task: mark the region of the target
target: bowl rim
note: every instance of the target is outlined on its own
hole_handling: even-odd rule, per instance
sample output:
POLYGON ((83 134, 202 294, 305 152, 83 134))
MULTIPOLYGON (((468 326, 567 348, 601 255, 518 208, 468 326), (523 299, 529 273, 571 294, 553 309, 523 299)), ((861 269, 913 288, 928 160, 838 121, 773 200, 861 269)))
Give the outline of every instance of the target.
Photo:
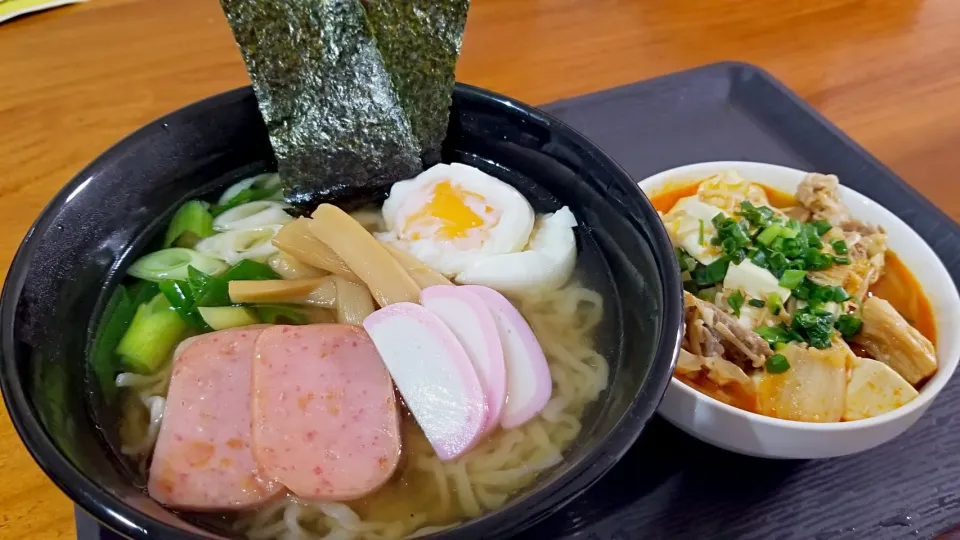
MULTIPOLYGON (((698 391, 671 376, 668 391, 679 391, 694 398, 698 402, 752 422, 775 428, 826 433, 859 431, 894 422, 926 409, 950 380, 960 364, 960 339, 954 339, 946 353, 953 361, 942 367, 938 364, 938 372, 923 386, 917 397, 901 407, 878 416, 857 420, 826 423, 807 422, 775 418, 737 408, 698 391)), ((705 175, 712 171, 737 170, 741 168, 763 169, 793 176, 810 174, 809 172, 790 167, 762 162, 740 161, 712 161, 689 164, 665 170, 638 181, 638 186, 647 193, 645 186, 657 189, 650 184, 658 184, 683 175, 705 175)), ((887 208, 853 188, 840 184, 841 191, 874 206, 887 214, 885 218, 889 220, 916 242, 920 251, 924 253, 924 263, 934 262, 935 271, 949 284, 953 282, 944 264, 925 240, 913 229, 887 208)), ((960 312, 960 297, 956 284, 952 289, 944 293, 947 305, 960 312)), ((745 180, 763 185, 763 181, 743 173, 745 180)), ((945 333, 937 324, 938 343, 945 333)), ((940 357, 941 343, 937 344, 937 352, 940 357)), ((689 185, 678 181, 678 186, 689 185)))
MULTIPOLYGON (((23 378, 14 345, 15 312, 30 262, 39 244, 35 234, 50 227, 60 208, 127 149, 138 145, 144 133, 253 96, 251 86, 244 86, 207 97, 161 116, 129 134, 99 155, 64 185, 43 209, 24 237, 12 261, 0 297, 0 388, 7 411, 18 434, 34 460, 51 480, 78 505, 107 527, 132 538, 200 538, 217 536, 198 527, 191 531, 166 523, 127 503, 74 466, 59 449, 43 427, 20 382, 23 378)), ((604 475, 628 451, 656 410, 672 377, 681 342, 683 305, 678 262, 671 256, 665 261, 655 257, 661 277, 662 310, 659 335, 646 381, 630 399, 630 405, 600 442, 584 454, 577 464, 551 482, 551 490, 544 487, 513 500, 511 504, 521 501, 530 509, 522 528, 538 523, 581 494, 604 475)), ((565 138, 595 160, 627 192, 635 195, 642 214, 634 217, 647 220, 654 231, 649 241, 652 253, 671 253, 673 249, 668 236, 651 203, 635 181, 611 157, 581 134, 555 118, 531 106, 488 90, 457 82, 453 98, 464 98, 476 104, 520 116, 527 122, 565 138)), ((470 535, 481 537, 485 528, 502 528, 508 524, 491 518, 501 518, 502 508, 435 536, 470 535)))

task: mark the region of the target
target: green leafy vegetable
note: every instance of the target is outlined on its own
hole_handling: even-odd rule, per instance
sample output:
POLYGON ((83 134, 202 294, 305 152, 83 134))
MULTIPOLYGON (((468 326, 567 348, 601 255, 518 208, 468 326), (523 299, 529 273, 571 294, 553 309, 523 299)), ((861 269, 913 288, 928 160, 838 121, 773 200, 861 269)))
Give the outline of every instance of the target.
POLYGON ((751 306, 759 308, 763 308, 766 305, 764 301, 759 299, 753 298, 747 301, 747 303, 751 306))
POLYGON ((196 200, 192 200, 183 204, 174 215, 166 231, 163 247, 168 248, 175 245, 179 247, 192 248, 199 240, 214 235, 213 222, 213 217, 208 210, 208 203, 196 200))
POLYGON ((836 240, 830 243, 836 253, 840 255, 848 254, 848 248, 844 240, 836 240))
POLYGON ((172 307, 163 294, 158 294, 148 302, 138 307, 129 326, 117 346, 116 353, 120 355, 122 363, 128 368, 139 373, 148 374, 156 372, 182 338, 188 325, 172 307))
POLYGON ((775 354, 766 360, 765 367, 767 372, 773 374, 780 374, 785 372, 790 368, 790 364, 785 356, 781 354, 775 354))
POLYGON ((860 318, 851 314, 844 314, 839 317, 835 325, 838 331, 846 338, 851 338, 861 331, 863 324, 860 318))
POLYGON ((830 312, 808 305, 797 310, 794 314, 791 329, 805 338, 801 341, 805 341, 815 348, 822 349, 830 348, 834 330, 833 326, 836 320, 835 316, 830 312))

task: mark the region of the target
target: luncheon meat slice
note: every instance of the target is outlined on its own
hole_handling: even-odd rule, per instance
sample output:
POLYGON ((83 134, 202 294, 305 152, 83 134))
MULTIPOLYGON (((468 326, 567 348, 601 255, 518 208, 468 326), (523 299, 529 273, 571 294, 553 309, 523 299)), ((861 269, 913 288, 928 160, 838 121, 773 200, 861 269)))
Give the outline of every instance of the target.
POLYGON ((179 509, 202 510, 234 510, 254 507, 266 502, 283 490, 280 484, 260 477, 250 446, 250 377, 255 341, 262 330, 259 326, 219 331, 197 337, 182 347, 176 357, 166 405, 149 475, 148 488, 150 496, 162 504, 179 509))
POLYGON ((392 381, 381 358, 365 330, 351 325, 318 324, 303 326, 275 326, 263 331, 256 345, 257 356, 253 368, 252 435, 254 455, 264 475, 282 483, 299 497, 317 500, 353 500, 374 491, 390 478, 398 464, 400 451, 399 414, 392 381))

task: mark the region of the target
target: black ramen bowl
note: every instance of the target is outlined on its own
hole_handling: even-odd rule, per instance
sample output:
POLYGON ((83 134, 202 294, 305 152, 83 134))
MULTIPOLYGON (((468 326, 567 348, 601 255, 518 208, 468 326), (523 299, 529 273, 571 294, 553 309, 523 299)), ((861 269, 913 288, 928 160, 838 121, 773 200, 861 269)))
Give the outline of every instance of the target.
MULTIPOLYGON (((20 436, 42 469, 79 505, 111 529, 131 538, 196 538, 230 534, 163 508, 145 494, 142 477, 119 456, 113 424, 118 412, 104 405, 86 359, 106 299, 132 260, 162 228, 179 202, 223 188, 227 183, 276 165, 252 90, 243 87, 196 103, 149 124, 111 148, 68 183, 43 211, 17 253, 3 289, 0 325, 2 350, 0 381, 6 406, 20 436)), ((531 489, 502 508, 436 537, 501 538, 541 521, 594 483, 626 452, 655 411, 671 375, 680 343, 682 300, 678 268, 669 239, 653 207, 633 181, 614 161, 572 129, 531 107, 481 89, 457 85, 443 160, 470 163, 512 184, 529 197, 536 211, 550 211, 567 204, 577 217, 582 280, 602 293, 607 304, 597 343, 611 365, 609 387, 583 417, 583 429, 559 466, 543 475, 531 489)))

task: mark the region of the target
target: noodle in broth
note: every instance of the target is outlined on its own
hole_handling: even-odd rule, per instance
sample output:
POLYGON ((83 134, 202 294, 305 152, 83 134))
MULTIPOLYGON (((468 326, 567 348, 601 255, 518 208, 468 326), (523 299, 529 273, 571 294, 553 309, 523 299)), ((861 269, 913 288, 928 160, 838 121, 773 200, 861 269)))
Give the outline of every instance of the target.
MULTIPOLYGON (((552 398, 538 417, 515 429, 498 431, 465 455, 448 462, 440 461, 408 412, 403 419, 403 456, 398 471, 388 483, 366 498, 346 503, 301 501, 289 495, 263 508, 239 513, 232 527, 250 539, 360 539, 386 539, 431 534, 502 507, 512 496, 532 484, 540 473, 559 463, 581 430, 580 419, 585 409, 607 387, 608 363, 594 347, 594 333, 604 314, 601 295, 576 283, 537 298, 525 300, 518 306, 544 348, 553 382, 552 398)), ((146 449, 154 445, 162 414, 162 406, 172 370, 169 365, 153 376, 122 374, 117 381, 128 390, 127 398, 140 405, 124 407, 140 413, 128 414, 121 429, 125 443, 122 451, 129 456, 141 456, 140 469, 146 471, 146 449)))

